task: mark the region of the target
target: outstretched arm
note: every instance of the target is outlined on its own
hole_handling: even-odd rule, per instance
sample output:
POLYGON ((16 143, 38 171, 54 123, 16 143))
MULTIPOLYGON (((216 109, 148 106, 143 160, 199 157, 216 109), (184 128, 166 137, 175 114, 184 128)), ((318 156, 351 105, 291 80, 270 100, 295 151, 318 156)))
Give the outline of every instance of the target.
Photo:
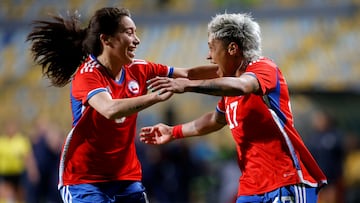
POLYGON ((161 123, 156 125, 141 128, 140 135, 140 141, 149 144, 164 144, 169 142, 175 139, 204 135, 218 130, 222 128, 226 123, 224 114, 223 114, 216 111, 207 113, 200 117, 194 120, 184 124, 175 126, 169 126, 161 123))
POLYGON ((109 119, 115 119, 127 116, 138 112, 159 102, 164 101, 168 99, 172 96, 173 92, 166 92, 161 90, 157 90, 159 91, 153 93, 131 98, 113 99, 108 92, 102 92, 98 93, 89 99, 88 103, 97 111, 105 117, 109 119))
POLYGON ((254 75, 248 74, 243 74, 238 77, 224 77, 212 79, 204 80, 191 80, 184 78, 177 78, 175 79, 163 77, 157 77, 152 79, 148 81, 149 86, 147 87, 153 91, 157 91, 162 88, 167 91, 171 91, 175 93, 194 92, 212 95, 219 96, 236 96, 253 93, 256 93, 260 91, 260 85, 257 79, 254 75))

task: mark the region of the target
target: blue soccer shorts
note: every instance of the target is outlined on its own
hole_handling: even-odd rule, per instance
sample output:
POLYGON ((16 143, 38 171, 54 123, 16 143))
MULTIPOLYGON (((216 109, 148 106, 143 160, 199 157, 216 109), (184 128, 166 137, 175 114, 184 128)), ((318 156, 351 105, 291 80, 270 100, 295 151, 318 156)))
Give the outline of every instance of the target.
POLYGON ((275 190, 260 195, 240 196, 237 199, 236 203, 261 203, 265 202, 278 203, 316 203, 318 199, 318 194, 319 188, 313 187, 308 186, 303 184, 298 184, 300 185, 293 185, 281 187, 275 190))
POLYGON ((141 182, 127 181, 117 181, 113 182, 109 182, 88 184, 83 184, 62 186, 60 189, 61 196, 64 203, 114 203, 148 203, 148 201, 145 189, 141 182))

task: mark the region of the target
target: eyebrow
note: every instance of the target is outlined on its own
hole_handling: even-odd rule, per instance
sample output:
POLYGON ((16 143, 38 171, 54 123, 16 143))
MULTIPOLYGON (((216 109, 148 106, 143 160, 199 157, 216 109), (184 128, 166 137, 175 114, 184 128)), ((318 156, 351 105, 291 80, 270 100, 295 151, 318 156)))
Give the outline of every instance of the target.
POLYGON ((125 32, 129 30, 134 31, 136 31, 136 27, 125 27, 121 29, 120 32, 125 32))

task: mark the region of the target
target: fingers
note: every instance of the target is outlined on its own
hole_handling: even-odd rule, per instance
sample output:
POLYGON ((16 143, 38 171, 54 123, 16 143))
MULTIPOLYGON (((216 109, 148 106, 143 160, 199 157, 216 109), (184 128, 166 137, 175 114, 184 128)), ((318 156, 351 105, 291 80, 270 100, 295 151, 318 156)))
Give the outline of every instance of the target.
POLYGON ((157 144, 157 139, 156 141, 155 137, 140 137, 140 141, 146 144, 155 144, 153 145, 157 144))
POLYGON ((156 144, 156 137, 155 128, 153 127, 144 127, 142 128, 141 129, 139 134, 140 138, 140 141, 145 143, 148 144, 156 144))
POLYGON ((168 90, 165 88, 171 87, 170 83, 172 79, 171 78, 163 77, 156 77, 147 81, 148 86, 147 89, 152 91, 153 92, 157 91, 161 89, 168 90))
MULTIPOLYGON (((159 89, 157 92, 157 93, 159 96, 169 91, 165 90, 167 89, 161 88, 163 89, 159 89)), ((153 92, 156 90, 152 90, 153 92)))
POLYGON ((147 81, 145 82, 148 84, 150 84, 160 79, 161 78, 163 77, 158 77, 157 75, 157 77, 150 79, 147 81))
POLYGON ((160 96, 161 101, 164 101, 169 99, 174 93, 170 91, 168 91, 161 89, 163 90, 159 90, 158 93, 159 98, 160 96))
POLYGON ((155 136, 154 131, 154 127, 144 127, 140 129, 140 134, 139 132, 140 137, 142 137, 155 136))

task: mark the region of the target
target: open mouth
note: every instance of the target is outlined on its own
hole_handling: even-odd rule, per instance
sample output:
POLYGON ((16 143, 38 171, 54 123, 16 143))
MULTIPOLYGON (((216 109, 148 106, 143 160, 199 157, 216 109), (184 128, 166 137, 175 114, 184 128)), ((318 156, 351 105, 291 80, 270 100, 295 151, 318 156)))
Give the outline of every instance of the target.
POLYGON ((135 52, 136 48, 128 48, 128 52, 127 50, 129 56, 132 58, 135 57, 135 52))

